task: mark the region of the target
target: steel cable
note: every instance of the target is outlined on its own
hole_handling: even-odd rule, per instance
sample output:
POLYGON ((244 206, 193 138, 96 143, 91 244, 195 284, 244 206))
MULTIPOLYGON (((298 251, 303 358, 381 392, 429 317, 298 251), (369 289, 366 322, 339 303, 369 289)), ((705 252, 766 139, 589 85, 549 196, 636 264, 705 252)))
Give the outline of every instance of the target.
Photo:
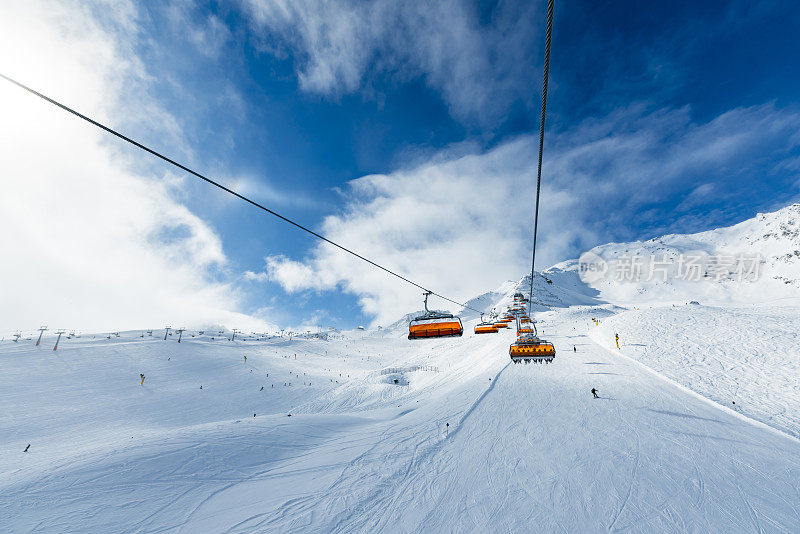
POLYGON ((325 242, 334 246, 403 281, 444 300, 475 312, 482 313, 480 311, 429 289, 375 262, 352 250, 347 248, 304 226, 248 198, 174 160, 91 118, 5 75, 0 72, 0 77, 34 95, 133 145, 170 164, 258 208, 312 235, 325 242))
POLYGON ((548 0, 547 22, 542 92, 542 102, 540 128, 538 160, 537 180, 535 204, 532 256, 530 282, 528 309, 529 316, 531 313, 531 308, 533 300, 533 284, 535 269, 535 259, 538 228, 538 219, 540 198, 544 135, 548 86, 550 57, 554 4, 554 0, 548 0))

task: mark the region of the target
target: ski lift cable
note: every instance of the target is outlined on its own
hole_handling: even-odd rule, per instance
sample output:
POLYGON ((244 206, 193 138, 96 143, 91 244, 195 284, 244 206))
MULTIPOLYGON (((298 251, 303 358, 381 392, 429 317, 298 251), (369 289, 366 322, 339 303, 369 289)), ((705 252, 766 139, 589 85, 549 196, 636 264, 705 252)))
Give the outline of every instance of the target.
POLYGON ((480 313, 480 311, 429 289, 414 281, 385 267, 338 243, 246 197, 190 168, 107 126, 43 94, 0 72, 0 77, 26 91, 58 107, 111 134, 192 175, 300 229, 335 247, 354 256, 383 271, 396 277, 409 284, 449 302, 470 310, 480 313))
POLYGON ((535 207, 531 271, 528 310, 530 316, 533 299, 533 286, 536 248, 538 228, 538 220, 540 196, 543 152, 543 144, 545 129, 546 108, 548 85, 552 29, 554 5, 554 0, 548 0, 547 22, 545 52, 545 58, 543 71, 542 102, 538 159, 537 181, 535 207))

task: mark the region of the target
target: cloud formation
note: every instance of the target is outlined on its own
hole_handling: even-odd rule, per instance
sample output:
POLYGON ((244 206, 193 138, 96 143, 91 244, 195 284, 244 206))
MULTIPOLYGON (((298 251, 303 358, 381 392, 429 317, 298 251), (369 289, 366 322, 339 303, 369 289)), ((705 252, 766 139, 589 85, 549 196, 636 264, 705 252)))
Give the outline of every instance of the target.
MULTIPOLYGON (((40 323, 83 331, 160 326, 167 322, 186 325, 225 324, 236 326, 264 324, 232 311, 238 306, 235 290, 223 280, 228 261, 215 231, 174 198, 161 174, 154 175, 142 159, 95 129, 5 82, 0 83, 0 110, 5 125, 0 130, 0 168, 3 174, 3 193, 0 197, 0 302, 0 332, 38 327, 40 323)), ((128 126, 150 122, 150 129, 180 144, 182 140, 179 126, 147 93, 148 74, 134 52, 138 13, 132 3, 88 4, 38 2, 0 3, 0 61, 6 73, 112 125, 128 126)))
MULTIPOLYGON (((686 197, 687 205, 672 214, 670 227, 652 226, 653 235, 669 231, 706 230, 714 218, 699 218, 689 209, 721 190, 732 198, 752 195, 752 187, 770 180, 777 169, 798 160, 800 112, 775 108, 773 104, 734 109, 707 122, 692 122, 689 108, 652 110, 642 103, 601 118, 587 120, 569 131, 551 134, 546 145, 537 263, 539 270, 602 242, 635 238, 648 231, 648 221, 670 220, 666 214, 654 215, 667 199, 686 197), (742 172, 749 177, 744 188, 740 186, 742 172)), ((464 301, 497 286, 506 279, 518 279, 529 267, 538 138, 526 135, 488 151, 463 154, 463 147, 433 155, 430 161, 386 175, 370 175, 352 181, 344 192, 347 207, 341 214, 328 217, 322 226, 323 234, 443 294, 464 301)), ((421 308, 421 296, 417 290, 323 243, 302 260, 273 256, 266 258, 266 276, 289 292, 339 289, 357 295, 365 312, 375 317, 376 324, 390 323, 406 312, 421 308)), ((443 302, 431 302, 435 306, 450 306, 443 302)))
POLYGON ((381 0, 367 3, 353 1, 337 2, 318 1, 298 2, 283 0, 241 0, 246 12, 251 16, 254 28, 262 35, 264 49, 276 55, 292 52, 300 87, 307 92, 334 97, 362 91, 365 95, 376 76, 405 80, 420 76, 429 86, 441 93, 454 117, 475 124, 490 124, 497 119, 516 101, 530 105, 531 96, 536 97, 540 72, 538 65, 530 65, 529 57, 537 57, 541 28, 533 22, 542 21, 542 16, 529 11, 543 9, 537 4, 519 6, 502 2, 489 13, 483 13, 474 2, 451 0, 434 2, 381 0))

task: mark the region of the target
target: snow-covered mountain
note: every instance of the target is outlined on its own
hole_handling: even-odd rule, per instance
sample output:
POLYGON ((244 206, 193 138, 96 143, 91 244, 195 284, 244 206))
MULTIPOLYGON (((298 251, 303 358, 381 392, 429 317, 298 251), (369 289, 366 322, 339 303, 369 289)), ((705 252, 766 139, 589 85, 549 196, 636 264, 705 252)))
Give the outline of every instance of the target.
POLYGON ((692 234, 673 234, 642 241, 606 244, 593 248, 579 259, 562 262, 544 271, 544 276, 575 286, 581 278, 589 288, 596 290, 596 298, 619 304, 683 303, 694 300, 706 303, 762 303, 800 300, 800 204, 794 204, 775 212, 762 214, 733 226, 692 234))
MULTIPOLYGON (((800 304, 800 204, 794 204, 775 212, 762 214, 733 226, 692 234, 672 234, 643 241, 604 244, 593 248, 579 258, 562 262, 534 274, 532 312, 575 306, 594 306, 612 309, 616 306, 660 306, 698 301, 707 304, 800 304)), ((464 320, 476 319, 479 315, 468 308, 500 313, 512 304, 514 292, 528 295, 530 288, 530 276, 526 275, 517 281, 505 281, 498 288, 468 300, 467 307, 457 312, 464 320)), ((392 327, 402 329, 420 310, 400 318, 392 327)))

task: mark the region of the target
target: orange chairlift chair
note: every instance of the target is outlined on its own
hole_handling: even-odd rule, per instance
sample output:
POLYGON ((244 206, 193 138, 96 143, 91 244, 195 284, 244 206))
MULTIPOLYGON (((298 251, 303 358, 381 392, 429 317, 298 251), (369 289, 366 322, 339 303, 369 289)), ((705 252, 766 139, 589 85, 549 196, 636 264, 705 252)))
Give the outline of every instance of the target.
POLYGON ((532 328, 521 328, 518 323, 518 339, 509 347, 509 354, 513 363, 548 363, 552 362, 555 356, 555 349, 553 344, 545 340, 539 338, 536 331, 535 322, 531 322, 532 328))
POLYGON ((408 339, 436 338, 440 337, 459 336, 463 336, 463 328, 460 318, 451 314, 437 311, 429 311, 427 305, 427 300, 431 292, 426 292, 424 301, 425 313, 412 319, 409 324, 409 330, 408 339))
POLYGON ((474 334, 479 334, 498 333, 498 327, 491 321, 487 322, 483 320, 483 314, 481 314, 481 322, 474 327, 474 334))

